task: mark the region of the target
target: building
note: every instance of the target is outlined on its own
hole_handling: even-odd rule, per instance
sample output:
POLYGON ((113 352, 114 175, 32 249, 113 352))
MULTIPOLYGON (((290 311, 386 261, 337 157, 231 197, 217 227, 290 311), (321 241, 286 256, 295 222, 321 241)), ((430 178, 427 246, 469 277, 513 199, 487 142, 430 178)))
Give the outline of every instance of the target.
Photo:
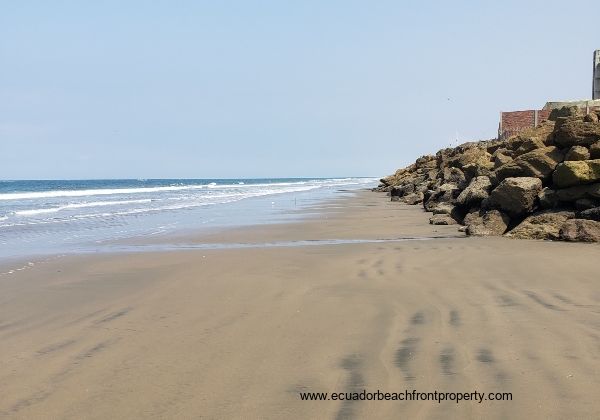
POLYGON ((501 112, 498 133, 498 138, 503 139, 519 133, 524 130, 536 127, 542 121, 547 120, 552 110, 561 108, 565 106, 577 106, 586 114, 593 110, 600 110, 600 50, 595 50, 593 58, 593 75, 592 96, 591 100, 547 102, 542 109, 538 109, 518 111, 501 112))
POLYGON ((595 99, 600 99, 600 50, 596 50, 594 53, 593 62, 593 76, 594 74, 593 82, 592 95, 592 99, 597 100, 595 99))

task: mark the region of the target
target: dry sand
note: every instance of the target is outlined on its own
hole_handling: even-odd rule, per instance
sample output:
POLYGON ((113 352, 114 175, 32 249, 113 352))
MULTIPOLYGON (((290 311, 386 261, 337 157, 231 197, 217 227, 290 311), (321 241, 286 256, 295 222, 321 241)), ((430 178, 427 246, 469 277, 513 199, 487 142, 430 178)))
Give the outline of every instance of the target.
POLYGON ((390 203, 383 194, 361 193, 355 198, 325 203, 319 215, 301 223, 248 228, 184 240, 200 242, 265 242, 307 239, 429 237, 446 237, 432 240, 314 246, 191 251, 63 257, 0 278, 0 417, 21 419, 252 418, 282 419, 287 418, 599 418, 600 410, 600 305, 599 246, 490 238, 461 238, 454 227, 427 226, 427 216, 419 208, 390 203), (374 391, 512 392, 513 401, 455 403, 383 401, 357 402, 301 401, 298 392, 357 392, 374 391))

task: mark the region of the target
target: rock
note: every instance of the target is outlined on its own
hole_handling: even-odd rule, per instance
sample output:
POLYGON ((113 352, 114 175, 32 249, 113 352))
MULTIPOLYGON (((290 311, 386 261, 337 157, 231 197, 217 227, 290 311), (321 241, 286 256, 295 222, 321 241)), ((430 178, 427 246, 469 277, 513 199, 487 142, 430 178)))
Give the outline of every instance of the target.
POLYGON ((560 229, 566 221, 575 217, 574 212, 568 211, 562 211, 548 210, 543 212, 537 213, 529 216, 516 227, 509 232, 506 236, 519 239, 560 240, 560 229))
POLYGON ((391 186, 386 186, 380 185, 372 190, 375 190, 373 191, 385 192, 389 193, 393 187, 391 186))
POLYGON ((443 203, 439 203, 437 207, 433 210, 433 214, 446 214, 450 215, 455 211, 456 207, 456 206, 447 202, 441 202, 443 203))
POLYGON ((586 160, 590 159, 590 151, 586 147, 582 146, 572 146, 566 154, 565 157, 565 161, 575 161, 586 160))
POLYGON ((439 171, 435 169, 432 169, 426 172, 426 178, 429 180, 434 180, 436 179, 439 172, 439 171))
POLYGON ((444 168, 442 175, 445 183, 455 184, 459 188, 463 189, 466 185, 466 178, 464 173, 458 168, 454 167, 444 168))
POLYGON ((560 188, 581 184, 591 183, 600 180, 600 159, 594 159, 596 160, 573 161, 566 161, 558 165, 553 174, 553 181, 556 186, 560 188))
POLYGON ((586 122, 597 123, 599 120, 599 118, 597 114, 593 112, 592 112, 584 116, 584 122, 586 122))
POLYGON ((600 222, 592 220, 582 219, 572 219, 565 222, 560 231, 560 238, 566 241, 597 242, 600 242, 600 222))
POLYGON ((425 195, 421 192, 414 192, 416 193, 412 193, 408 194, 402 198, 402 201, 410 205, 415 205, 420 203, 423 202, 424 196, 425 195))
POLYGON ((494 158, 494 168, 496 169, 501 166, 507 164, 513 160, 513 158, 509 156, 505 155, 501 153, 498 153, 494 158))
POLYGON ((404 185, 398 186, 394 186, 391 191, 391 197, 395 196, 402 197, 407 194, 410 193, 414 192, 415 187, 413 183, 409 183, 404 185))
POLYGON ((450 203, 444 202, 437 205, 433 211, 433 215, 444 214, 448 215, 458 222, 462 221, 462 213, 458 207, 450 203))
POLYGON ((489 178, 486 176, 479 176, 472 179, 470 183, 457 197, 457 202, 464 207, 473 207, 480 204, 482 200, 487 198, 492 185, 489 178))
POLYGON ((485 150, 481 148, 477 147, 469 147, 462 153, 455 157, 448 159, 448 166, 452 166, 462 168, 466 165, 471 164, 482 166, 486 166, 490 164, 491 160, 491 154, 485 150))
POLYGON ((439 187, 439 191, 443 193, 459 194, 460 190, 460 189, 456 184, 452 183, 444 183, 439 187))
POLYGON ((467 228, 466 226, 460 226, 458 229, 459 232, 466 232, 467 228))
POLYGON ((537 149, 533 151, 526 153, 503 165, 495 170, 496 178, 499 182, 508 177, 535 177, 544 179, 550 176, 559 163, 563 161, 564 157, 563 153, 557 148, 552 146, 537 149))
POLYGON ((427 175, 423 174, 417 174, 419 175, 414 175, 408 178, 406 182, 414 185, 419 184, 427 180, 427 175))
POLYGON ((486 145, 485 150, 493 156, 496 151, 504 146, 504 144, 505 144, 503 140, 495 139, 487 142, 486 141, 486 145))
POLYGON ((465 231, 471 235, 502 235, 521 238, 558 239, 561 225, 566 225, 563 237, 587 240, 594 235, 590 225, 582 222, 567 224, 574 220, 597 222, 600 205, 600 124, 598 111, 585 117, 579 108, 573 107, 552 111, 553 121, 542 121, 537 127, 522 131, 519 135, 504 139, 466 143, 439 151, 434 155, 419 157, 413 164, 398 170, 392 175, 381 179, 381 184, 373 190, 390 192, 391 200, 414 204, 421 203, 427 211, 433 212, 430 223, 435 224, 453 224, 463 222, 465 231), (507 234, 507 228, 519 223, 507 234))
POLYGON ((393 176, 389 176, 380 179, 380 182, 382 186, 390 186, 394 181, 394 180, 393 176))
POLYGON ((565 106, 560 108, 551 110, 548 120, 555 121, 558 119, 556 118, 572 117, 576 117, 580 115, 582 111, 578 107, 574 106, 565 106))
POLYGON ((424 206, 427 211, 432 211, 439 203, 444 202, 454 202, 455 199, 461 191, 455 184, 447 183, 441 185, 438 189, 432 192, 425 193, 424 206))
POLYGON ((555 190, 545 187, 538 195, 539 202, 542 208, 547 209, 555 208, 559 203, 559 199, 557 194, 555 190))
POLYGON ((579 199, 586 198, 600 198, 600 184, 589 184, 587 185, 579 185, 567 188, 561 189, 556 190, 556 195, 559 201, 566 202, 573 202, 579 199))
POLYGON ((587 198, 582 198, 575 201, 575 209, 579 211, 583 211, 586 210, 591 209, 600 205, 600 200, 587 198))
POLYGON ((507 215, 497 210, 491 210, 486 212, 482 211, 470 212, 465 218, 464 222, 467 227, 466 231, 467 235, 476 236, 500 236, 507 230, 510 220, 507 215))
POLYGON ((600 207, 593 207, 595 208, 590 208, 582 211, 578 214, 578 218, 597 221, 600 222, 600 207))
POLYGON ((528 137, 523 139, 520 146, 515 151, 517 155, 519 155, 530 152, 536 149, 542 148, 546 147, 545 146, 544 142, 540 139, 536 137, 528 137))
POLYGON ((589 122, 585 122, 581 120, 577 120, 569 119, 559 126, 556 131, 554 139, 555 143, 562 147, 570 147, 576 145, 588 146, 600 140, 600 123, 589 122))
POLYGON ((507 148, 512 151, 513 155, 512 154, 513 157, 517 155, 516 151, 524 142, 527 138, 526 136, 520 134, 520 135, 515 136, 513 137, 509 137, 506 141, 506 148, 507 148))
POLYGON ((589 146, 591 147, 589 149, 590 153, 590 158, 593 159, 600 159, 600 141, 598 141, 589 146))
POLYGON ((516 153, 512 150, 508 148, 504 147, 501 147, 497 149, 492 153, 492 157, 493 161, 499 154, 501 154, 508 157, 514 158, 515 154, 516 153))
POLYGON ((488 162, 484 165, 472 163, 463 166, 463 171, 468 181, 474 177, 481 176, 488 176, 492 171, 494 167, 494 162, 488 162))
POLYGON ((518 178, 510 177, 502 181, 491 193, 487 203, 492 208, 497 208, 502 210, 507 213, 510 217, 517 217, 529 212, 533 209, 538 195, 542 188, 542 183, 539 178, 531 177, 522 177, 518 178))
POLYGON ((430 224, 437 225, 453 225, 457 224, 457 221, 453 219, 450 215, 444 214, 436 214, 430 218, 430 224))
POLYGON ((415 166, 419 168, 424 167, 431 167, 435 166, 435 156, 431 155, 426 155, 418 158, 415 162, 415 166))
POLYGON ((415 186, 415 193, 425 193, 429 188, 429 182, 423 182, 425 183, 421 183, 415 186))

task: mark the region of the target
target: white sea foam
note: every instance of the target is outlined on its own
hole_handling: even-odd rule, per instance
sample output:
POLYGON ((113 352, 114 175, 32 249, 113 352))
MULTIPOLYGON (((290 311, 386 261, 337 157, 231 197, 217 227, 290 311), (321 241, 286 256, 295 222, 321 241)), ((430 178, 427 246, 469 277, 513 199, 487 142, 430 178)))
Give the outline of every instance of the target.
POLYGON ((43 198, 68 197, 78 197, 100 195, 132 194, 168 191, 176 191, 192 189, 201 189, 207 187, 204 185, 189 185, 187 186, 172 186, 156 187, 134 188, 99 189, 77 190, 56 190, 36 192, 10 193, 0 194, 0 200, 17 200, 43 198))
POLYGON ((110 201, 91 202, 81 203, 73 203, 61 206, 49 208, 32 209, 16 211, 13 213, 17 216, 32 216, 40 214, 54 213, 59 212, 65 210, 71 210, 83 208, 110 206, 123 205, 141 203, 149 203, 153 200, 149 199, 144 199, 140 200, 132 200, 110 201))
POLYGON ((374 179, 346 178, 338 178, 336 179, 325 179, 307 180, 291 182, 284 182, 252 184, 229 184, 219 185, 214 182, 206 185, 176 185, 156 187, 121 188, 101 189, 71 190, 56 190, 32 192, 5 193, 0 195, 0 200, 17 200, 43 198, 68 197, 79 197, 99 195, 133 194, 159 192, 194 190, 221 188, 234 188, 277 187, 312 184, 317 186, 353 185, 372 182, 374 179))
MULTIPOLYGON (((180 219, 176 212, 182 212, 208 206, 230 203, 254 197, 268 196, 278 194, 297 193, 324 188, 329 189, 343 187, 355 188, 363 184, 372 183, 375 179, 345 178, 332 179, 292 180, 286 182, 270 182, 266 180, 258 184, 246 183, 219 184, 215 183, 200 185, 171 184, 170 186, 154 187, 43 191, 0 194, 0 200, 15 200, 14 209, 12 201, 1 204, 9 211, 0 216, 0 238, 9 239, 8 243, 17 239, 22 243, 39 243, 39 235, 48 235, 47 238, 55 238, 55 235, 64 235, 61 240, 70 241, 76 238, 94 238, 96 231, 107 230, 112 238, 130 235, 129 230, 142 229, 143 220, 163 220, 165 219, 144 218, 146 214, 167 213, 172 212, 177 220, 188 220, 195 217, 193 213, 180 219), (87 197, 122 194, 110 197, 87 198, 87 197), (119 225, 124 227, 122 231, 118 231, 119 225)), ((206 223, 212 213, 208 212, 196 215, 201 217, 197 223, 206 223)))
POLYGON ((262 184, 263 188, 254 188, 243 191, 219 190, 207 191, 201 195, 189 195, 182 197, 169 197, 168 200, 156 199, 105 201, 81 203, 72 203, 57 207, 20 210, 13 213, 20 218, 7 223, 0 223, 0 228, 64 223, 76 220, 95 219, 103 219, 154 212, 182 210, 211 205, 224 204, 238 201, 249 198, 288 193, 309 191, 320 188, 320 185, 289 184, 286 188, 280 188, 278 184, 262 184), (101 212, 74 214, 67 214, 63 217, 54 216, 41 219, 35 216, 58 213, 62 211, 107 206, 125 205, 126 204, 155 204, 142 207, 135 207, 106 212, 101 212))

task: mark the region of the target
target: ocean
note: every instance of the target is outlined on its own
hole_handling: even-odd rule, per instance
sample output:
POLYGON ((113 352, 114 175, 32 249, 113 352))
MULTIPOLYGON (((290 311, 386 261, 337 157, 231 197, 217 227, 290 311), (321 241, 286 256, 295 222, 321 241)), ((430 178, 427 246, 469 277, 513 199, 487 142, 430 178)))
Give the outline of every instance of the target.
POLYGON ((299 216, 293 211, 303 209, 321 200, 356 189, 371 187, 377 183, 373 178, 281 178, 277 179, 156 179, 0 181, 0 259, 33 255, 41 255, 96 250, 122 239, 192 231, 209 228, 240 226, 284 221, 299 216))

